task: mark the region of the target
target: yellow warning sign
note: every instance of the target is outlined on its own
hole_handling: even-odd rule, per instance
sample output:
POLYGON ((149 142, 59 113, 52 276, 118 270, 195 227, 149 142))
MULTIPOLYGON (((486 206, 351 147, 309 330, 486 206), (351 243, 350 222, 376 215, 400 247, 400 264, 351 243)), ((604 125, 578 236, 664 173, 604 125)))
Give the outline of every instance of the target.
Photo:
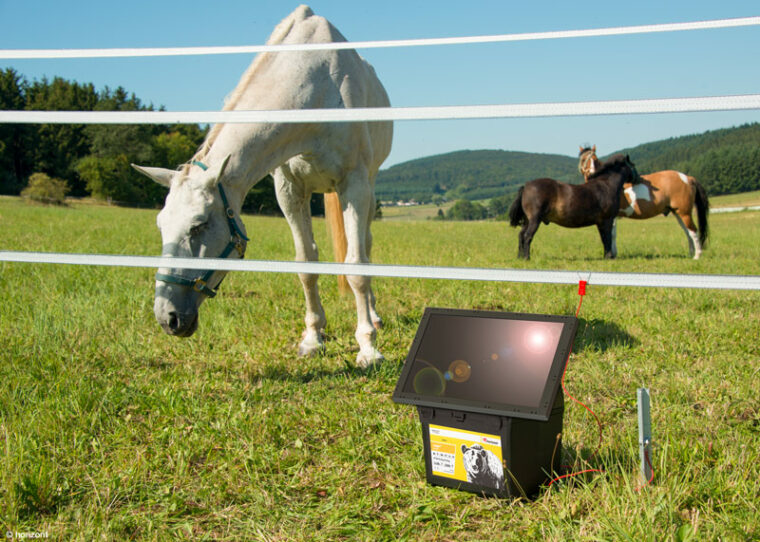
POLYGON ((504 470, 502 460, 502 445, 500 436, 434 425, 430 424, 429 428, 431 469, 433 474, 500 490, 504 488, 504 470))

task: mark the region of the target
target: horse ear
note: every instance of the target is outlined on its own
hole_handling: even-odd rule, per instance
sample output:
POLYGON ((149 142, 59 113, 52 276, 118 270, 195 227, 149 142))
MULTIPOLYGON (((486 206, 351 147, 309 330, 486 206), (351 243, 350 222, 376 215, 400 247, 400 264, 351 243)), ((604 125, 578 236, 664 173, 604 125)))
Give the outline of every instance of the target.
POLYGON ((213 171, 217 168, 212 166, 212 170, 208 173, 210 173, 214 183, 218 183, 221 182, 222 177, 225 171, 229 161, 232 155, 227 155, 224 159, 221 164, 218 168, 218 171, 213 171))
POLYGON ((152 167, 147 167, 139 166, 135 164, 130 164, 135 170, 148 177, 154 181, 168 188, 170 187, 172 179, 177 171, 162 168, 152 167))
POLYGON ((593 145, 592 150, 593 153, 596 153, 596 147, 597 146, 593 145))

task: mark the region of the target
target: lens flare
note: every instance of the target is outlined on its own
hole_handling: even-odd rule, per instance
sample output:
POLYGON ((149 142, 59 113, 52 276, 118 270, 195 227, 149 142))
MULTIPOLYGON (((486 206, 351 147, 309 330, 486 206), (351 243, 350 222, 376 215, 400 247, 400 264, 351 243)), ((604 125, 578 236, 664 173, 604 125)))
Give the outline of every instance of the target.
POLYGON ((544 352, 552 346, 552 333, 545 326, 534 326, 527 330, 524 339, 525 346, 531 351, 539 353, 544 352))
POLYGON ((471 368, 470 364, 463 360, 454 360, 449 366, 447 373, 451 380, 458 383, 466 382, 470 378, 471 372, 471 368))
POLYGON ((431 367, 425 367, 416 373, 413 381, 413 385, 415 392, 421 395, 434 396, 441 396, 445 391, 446 385, 445 378, 438 369, 431 367))

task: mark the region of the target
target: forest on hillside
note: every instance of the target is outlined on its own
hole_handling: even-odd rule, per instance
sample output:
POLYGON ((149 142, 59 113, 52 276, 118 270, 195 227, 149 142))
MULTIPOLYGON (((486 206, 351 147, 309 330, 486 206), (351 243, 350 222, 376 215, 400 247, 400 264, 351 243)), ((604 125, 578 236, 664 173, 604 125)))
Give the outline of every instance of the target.
MULTIPOLYGON (((130 163, 173 168, 189 159, 205 136, 205 130, 195 125, 158 126, 154 125, 83 125, 61 124, 0 124, 0 194, 18 195, 35 172, 66 182, 71 196, 86 196, 131 205, 154 206, 163 202, 167 190, 139 174, 130 167, 130 163)), ((96 90, 92 83, 82 84, 58 78, 29 82, 11 68, 0 72, 0 109, 7 110, 141 111, 154 109, 122 88, 96 90)))
MULTIPOLYGON (((89 197, 122 205, 144 207, 161 207, 168 190, 131 169, 130 163, 174 169, 191 158, 206 136, 207 128, 192 124, 148 125, 0 124, 0 195, 19 195, 34 174, 43 174, 52 179, 65 183, 68 195, 75 197, 89 197)), ((89 111, 142 111, 154 109, 123 88, 97 90, 92 83, 83 84, 59 78, 28 81, 13 69, 0 70, 0 110, 89 111)), ((251 190, 244 204, 245 211, 269 214, 280 212, 275 199, 272 179, 268 176, 251 190)), ((321 212, 318 199, 313 206, 314 213, 321 212)))
POLYGON ((629 153, 636 164, 639 171, 644 173, 668 169, 674 169, 695 177, 707 190, 709 195, 719 195, 746 192, 760 189, 760 123, 749 123, 736 127, 709 131, 699 134, 685 136, 644 144, 633 148, 616 151, 629 153))
POLYGON ((495 150, 463 150, 414 160, 400 164, 379 172, 376 183, 377 198, 384 201, 413 200, 420 202, 435 202, 439 200, 480 200, 513 193, 525 182, 538 177, 549 177, 566 182, 578 182, 577 161, 567 156, 495 150))

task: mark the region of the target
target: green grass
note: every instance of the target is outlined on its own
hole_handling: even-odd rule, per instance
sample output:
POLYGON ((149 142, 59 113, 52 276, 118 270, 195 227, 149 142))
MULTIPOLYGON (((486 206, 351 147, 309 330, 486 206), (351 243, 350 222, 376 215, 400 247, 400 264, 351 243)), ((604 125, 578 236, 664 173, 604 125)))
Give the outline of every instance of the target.
MULTIPOLYGON (((302 291, 294 275, 231 273, 217 298, 203 305, 199 331, 188 340, 165 336, 153 318, 152 270, 119 268, 0 263, 0 530, 47 533, 55 540, 192 539, 227 540, 755 540, 760 538, 760 402, 756 385, 760 363, 758 292, 589 287, 567 379, 568 390, 595 410, 604 424, 601 449, 590 465, 606 473, 557 484, 531 502, 491 499, 425 484, 420 426, 414 408, 394 404, 390 397, 424 307, 437 306, 573 314, 578 300, 576 286, 386 279, 373 282, 385 325, 377 341, 388 362, 369 373, 354 368, 354 310, 350 296, 340 297, 333 277, 319 281, 328 318, 326 354, 303 360, 295 355, 303 318, 302 291), (639 492, 635 390, 642 385, 651 389, 656 475, 653 486, 639 492)), ((685 237, 672 217, 619 222, 619 259, 605 262, 596 231, 540 226, 530 262, 517 261, 517 230, 501 222, 380 221, 374 225, 374 260, 380 263, 647 272, 760 274, 760 214, 747 212, 711 216, 711 241, 700 262, 688 259, 685 237)), ((66 208, 28 206, 14 198, 1 198, 2 249, 154 255, 161 249, 154 211, 76 205, 66 208)), ((251 239, 248 259, 290 259, 294 250, 284 219, 244 217, 251 239)), ((566 405, 563 455, 587 457, 596 446, 597 427, 579 406, 566 405)), ((330 253, 322 220, 314 228, 326 259, 330 253)))

